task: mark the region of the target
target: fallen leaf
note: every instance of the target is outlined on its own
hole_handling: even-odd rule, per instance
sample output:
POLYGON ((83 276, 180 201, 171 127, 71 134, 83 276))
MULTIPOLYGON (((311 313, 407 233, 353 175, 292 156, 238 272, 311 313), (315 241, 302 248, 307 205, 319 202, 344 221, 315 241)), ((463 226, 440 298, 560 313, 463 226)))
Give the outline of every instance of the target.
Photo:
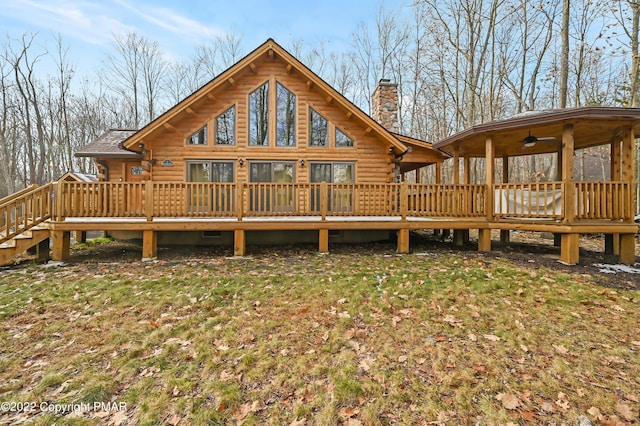
POLYGON ((180 416, 176 414, 167 419, 166 422, 167 424, 171 426, 177 426, 180 422, 182 420, 180 416))
POLYGON ((552 403, 547 402, 543 402, 541 405, 541 409, 546 412, 548 412, 550 413, 555 411, 552 403))
POLYGON ((500 338, 497 336, 490 334, 484 334, 483 337, 488 340, 496 342, 496 341, 500 341, 500 338))
POLYGON ((525 326, 518 320, 515 320, 515 324, 517 328, 523 331, 525 330, 525 326))
POLYGON ((561 345, 551 345, 555 348, 556 352, 562 355, 564 355, 568 354, 569 351, 568 350, 565 346, 561 345))
POLYGON ((304 418, 299 420, 297 419, 290 423, 289 426, 304 426, 306 422, 306 418, 305 420, 304 418))
POLYGON ((361 410, 357 407, 342 407, 338 412, 338 414, 343 421, 347 419, 355 416, 359 414, 361 410))
POLYGON ((401 355, 400 357, 399 355, 398 362, 403 363, 407 361, 408 357, 405 355, 401 355))
POLYGON ((520 406, 520 402, 517 396, 511 393, 499 393, 496 397, 497 400, 501 401, 504 408, 510 410, 514 410, 520 406))
POLYGON ((624 419, 628 421, 632 421, 635 420, 637 416, 627 404, 620 402, 618 402, 615 407, 616 412, 621 415, 624 419))
POLYGON ((467 336, 471 341, 476 342, 477 340, 477 336, 471 333, 467 336))
POLYGON ((601 411, 596 407, 592 406, 587 411, 588 415, 589 414, 596 419, 599 419, 602 415, 601 411))

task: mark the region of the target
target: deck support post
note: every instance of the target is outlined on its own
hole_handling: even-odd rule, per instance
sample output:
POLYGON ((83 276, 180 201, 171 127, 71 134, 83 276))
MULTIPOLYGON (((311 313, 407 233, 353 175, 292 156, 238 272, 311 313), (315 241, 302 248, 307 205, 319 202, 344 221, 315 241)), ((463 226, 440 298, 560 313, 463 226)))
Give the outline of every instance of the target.
POLYGON ((246 250, 246 239, 245 230, 241 229, 236 229, 234 232, 234 256, 241 257, 245 256, 246 250))
POLYGON ((74 231, 74 240, 78 243, 86 243, 87 239, 87 232, 85 231, 74 231))
POLYGON ((318 251, 321 253, 328 253, 329 249, 328 248, 329 237, 328 236, 329 234, 328 229, 319 229, 319 246, 318 251))
POLYGON ((47 262, 50 258, 50 238, 46 238, 33 247, 35 256, 36 257, 35 262, 42 263, 47 262))
POLYGON ((70 231, 63 231, 55 230, 51 232, 53 243, 52 250, 52 254, 51 258, 55 261, 63 261, 69 258, 70 252, 70 231))
POLYGON ((567 265, 574 265, 578 263, 579 259, 579 234, 575 233, 570 233, 566 234, 561 234, 561 247, 560 262, 567 265))
POLYGON ((619 234, 619 259, 620 263, 633 266, 635 263, 635 234, 619 234))
POLYGON ((478 251, 483 252, 491 252, 491 229, 488 228, 478 229, 478 251))
POLYGON ((455 229, 453 232, 453 236, 454 244, 455 246, 460 247, 464 246, 465 242, 465 237, 464 230, 455 229))
POLYGON ((509 243, 510 241, 510 230, 500 230, 500 242, 505 243, 509 243))
POLYGON ((398 230, 397 241, 397 253, 404 254, 409 253, 409 244, 410 234, 408 228, 402 228, 398 230))
POLYGON ((157 233, 152 230, 143 230, 143 239, 142 260, 152 260, 157 258, 157 233))
POLYGON ((619 234, 605 234, 604 246, 604 250, 605 254, 615 255, 619 255, 619 234))

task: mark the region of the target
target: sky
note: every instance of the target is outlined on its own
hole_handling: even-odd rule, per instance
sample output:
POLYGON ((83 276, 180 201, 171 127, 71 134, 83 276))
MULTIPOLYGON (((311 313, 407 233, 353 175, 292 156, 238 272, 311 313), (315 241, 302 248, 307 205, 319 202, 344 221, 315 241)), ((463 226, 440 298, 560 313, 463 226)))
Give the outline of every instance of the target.
MULTIPOLYGON (((133 31, 159 43, 160 48, 174 58, 185 59, 193 53, 195 46, 229 33, 243 35, 242 54, 248 53, 269 38, 286 47, 291 40, 301 40, 306 47, 321 41, 325 42, 327 52, 339 52, 347 49, 351 42, 351 36, 362 23, 373 26, 382 0, 181 0, 3 0, 0 9, 0 32, 19 39, 24 33, 38 32, 37 42, 53 51, 58 33, 68 48, 68 61, 80 71, 90 72, 99 66, 111 46, 114 33, 124 34, 133 31)), ((405 2, 401 0, 384 0, 385 7, 395 9, 405 2)))

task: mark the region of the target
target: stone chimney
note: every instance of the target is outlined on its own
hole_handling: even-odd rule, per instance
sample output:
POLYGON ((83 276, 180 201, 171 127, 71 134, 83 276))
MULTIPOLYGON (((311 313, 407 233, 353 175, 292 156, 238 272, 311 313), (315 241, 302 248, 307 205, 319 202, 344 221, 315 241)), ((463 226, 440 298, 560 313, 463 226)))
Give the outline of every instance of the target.
POLYGON ((396 83, 391 83, 389 79, 381 79, 372 96, 372 117, 388 130, 395 133, 399 133, 398 106, 398 92, 396 83))

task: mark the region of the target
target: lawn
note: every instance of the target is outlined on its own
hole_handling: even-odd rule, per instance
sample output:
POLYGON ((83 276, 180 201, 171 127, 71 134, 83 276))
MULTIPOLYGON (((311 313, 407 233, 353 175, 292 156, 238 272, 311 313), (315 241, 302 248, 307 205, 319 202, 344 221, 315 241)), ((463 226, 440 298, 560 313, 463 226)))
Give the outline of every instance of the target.
POLYGON ((134 259, 77 261, 61 265, 25 265, 0 272, 0 423, 189 425, 228 424, 328 425, 427 424, 571 424, 588 419, 595 424, 634 424, 640 410, 640 292, 603 287, 577 266, 570 272, 469 252, 417 252, 396 256, 391 245, 346 247, 321 255, 306 247, 256 251, 251 258, 231 258, 216 252, 180 257, 161 253, 159 261, 142 263, 134 259))

